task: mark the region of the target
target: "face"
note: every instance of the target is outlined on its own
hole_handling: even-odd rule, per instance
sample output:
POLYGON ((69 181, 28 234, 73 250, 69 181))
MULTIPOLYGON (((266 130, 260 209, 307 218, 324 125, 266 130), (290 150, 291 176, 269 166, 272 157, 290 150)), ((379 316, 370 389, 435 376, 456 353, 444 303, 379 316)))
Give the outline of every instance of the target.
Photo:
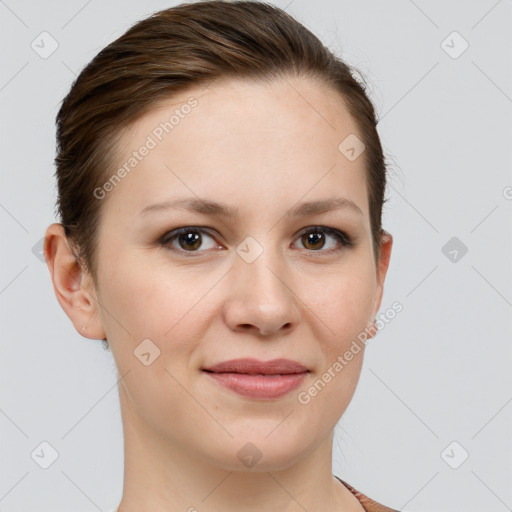
POLYGON ((352 398, 360 374, 364 347, 340 368, 340 359, 378 313, 391 242, 384 244, 380 268, 373 255, 364 158, 349 159, 338 149, 342 140, 359 132, 339 96, 325 87, 295 77, 266 86, 235 81, 187 91, 146 114, 123 134, 117 170, 132 158, 118 179, 97 192, 103 207, 98 249, 97 311, 93 319, 105 332, 119 371, 124 420, 168 444, 227 469, 243 468, 243 450, 261 454, 260 468, 285 468, 312 452, 326 440, 352 398), (248 358, 263 362, 286 358, 292 366, 277 365, 273 371, 283 376, 247 375, 249 367, 240 367, 245 375, 204 371, 222 362, 248 358))

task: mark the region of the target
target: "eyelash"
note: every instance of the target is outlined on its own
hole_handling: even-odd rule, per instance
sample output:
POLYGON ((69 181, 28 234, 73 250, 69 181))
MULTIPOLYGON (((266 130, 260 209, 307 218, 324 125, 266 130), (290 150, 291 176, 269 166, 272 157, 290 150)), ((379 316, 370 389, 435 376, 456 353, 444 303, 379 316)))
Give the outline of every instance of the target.
MULTIPOLYGON (((298 240, 303 236, 312 233, 323 233, 334 237, 340 245, 338 248, 326 250, 305 250, 312 253, 324 253, 331 254, 354 245, 355 244, 351 237, 344 232, 337 229, 324 226, 312 226, 301 231, 297 237, 298 240)), ((170 231, 163 235, 159 241, 160 245, 171 251, 182 254, 186 257, 195 257, 196 253, 206 252, 198 250, 194 251, 189 251, 179 248, 173 247, 171 243, 181 235, 193 232, 207 235, 212 238, 215 236, 209 230, 201 227, 188 226, 170 231)))

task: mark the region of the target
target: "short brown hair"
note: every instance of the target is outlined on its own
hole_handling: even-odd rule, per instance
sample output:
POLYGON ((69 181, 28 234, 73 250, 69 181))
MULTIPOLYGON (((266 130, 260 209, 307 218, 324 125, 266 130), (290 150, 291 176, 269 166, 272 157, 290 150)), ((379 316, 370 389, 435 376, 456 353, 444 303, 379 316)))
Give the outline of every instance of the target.
POLYGON ((327 48, 310 31, 280 8, 263 2, 210 0, 179 5, 156 13, 135 24, 120 37, 101 50, 79 75, 62 103, 56 119, 57 135, 56 175, 58 190, 57 209, 68 240, 77 251, 75 255, 96 281, 97 273, 96 251, 102 201, 96 198, 93 191, 104 184, 116 158, 116 149, 121 130, 162 101, 190 87, 221 79, 245 79, 267 82, 287 76, 310 78, 328 86, 339 92, 356 124, 365 147, 364 155, 366 167, 370 217, 375 260, 379 259, 382 230, 381 221, 386 181, 386 169, 373 106, 365 91, 365 85, 352 76, 354 70, 327 48))

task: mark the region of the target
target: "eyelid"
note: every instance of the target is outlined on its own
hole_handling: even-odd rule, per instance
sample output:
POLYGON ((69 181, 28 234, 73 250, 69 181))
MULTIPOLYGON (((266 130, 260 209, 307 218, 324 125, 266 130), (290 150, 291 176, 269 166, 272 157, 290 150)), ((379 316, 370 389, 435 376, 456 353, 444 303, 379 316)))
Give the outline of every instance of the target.
POLYGON ((180 234, 191 232, 197 232, 203 235, 205 234, 214 240, 218 244, 216 237, 211 228, 200 226, 183 226, 185 227, 176 228, 166 232, 159 240, 159 244, 176 253, 189 257, 203 253, 208 251, 186 251, 182 249, 177 249, 170 244, 178 238, 180 234))
MULTIPOLYGON (((352 237, 342 230, 327 226, 317 225, 305 228, 298 233, 297 238, 298 238, 306 234, 313 233, 320 231, 332 236, 336 238, 341 240, 342 245, 351 246, 356 245, 352 237)), ((314 252, 329 252, 327 251, 311 251, 314 252)))
MULTIPOLYGON (((356 239, 345 231, 337 228, 323 225, 312 225, 304 228, 295 235, 294 241, 300 240, 301 237, 310 233, 314 233, 321 232, 331 236, 338 242, 337 247, 325 250, 321 249, 317 250, 309 250, 305 248, 300 249, 307 252, 308 256, 319 257, 335 254, 356 245, 356 239)), ((219 237, 215 229, 204 226, 196 226, 191 225, 176 228, 165 233, 159 240, 159 244, 168 250, 184 257, 200 257, 202 255, 210 253, 212 249, 203 250, 189 251, 175 247, 171 244, 183 233, 195 232, 208 236, 214 240, 217 245, 217 249, 221 249, 220 244, 217 240, 219 237)))

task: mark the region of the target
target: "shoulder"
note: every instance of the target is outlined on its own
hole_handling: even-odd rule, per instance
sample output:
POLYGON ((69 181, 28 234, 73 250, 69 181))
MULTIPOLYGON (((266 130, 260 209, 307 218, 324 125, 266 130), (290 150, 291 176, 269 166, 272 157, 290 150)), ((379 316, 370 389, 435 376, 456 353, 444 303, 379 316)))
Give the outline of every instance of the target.
POLYGON ((359 501, 365 510, 367 512, 401 512, 394 509, 392 509, 376 502, 360 492, 355 489, 349 484, 338 477, 335 477, 345 486, 346 486, 359 501))

